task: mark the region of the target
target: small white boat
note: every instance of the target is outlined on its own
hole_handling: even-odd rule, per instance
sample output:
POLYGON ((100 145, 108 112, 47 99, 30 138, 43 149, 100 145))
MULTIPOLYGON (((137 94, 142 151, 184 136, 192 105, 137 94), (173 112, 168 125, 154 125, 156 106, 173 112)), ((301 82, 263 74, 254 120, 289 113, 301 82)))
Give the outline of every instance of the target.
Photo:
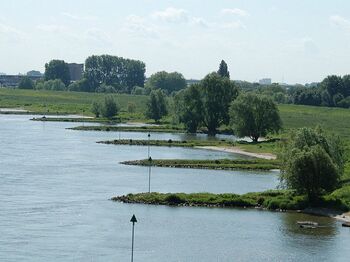
POLYGON ((314 228, 318 227, 318 223, 317 222, 309 221, 297 221, 297 224, 302 228, 314 228))

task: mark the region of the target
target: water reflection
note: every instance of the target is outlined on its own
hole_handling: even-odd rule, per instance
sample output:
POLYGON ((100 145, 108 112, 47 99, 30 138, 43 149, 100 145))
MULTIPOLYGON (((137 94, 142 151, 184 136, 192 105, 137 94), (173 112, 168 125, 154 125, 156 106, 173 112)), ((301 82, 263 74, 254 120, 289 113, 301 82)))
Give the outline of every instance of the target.
POLYGON ((286 215, 281 217, 284 224, 284 228, 289 234, 296 235, 301 235, 313 237, 317 238, 322 237, 332 237, 338 233, 338 228, 334 219, 327 217, 316 216, 312 215, 294 212, 291 212, 286 215), (310 221, 317 222, 319 226, 315 228, 302 228, 296 223, 299 221, 310 221))

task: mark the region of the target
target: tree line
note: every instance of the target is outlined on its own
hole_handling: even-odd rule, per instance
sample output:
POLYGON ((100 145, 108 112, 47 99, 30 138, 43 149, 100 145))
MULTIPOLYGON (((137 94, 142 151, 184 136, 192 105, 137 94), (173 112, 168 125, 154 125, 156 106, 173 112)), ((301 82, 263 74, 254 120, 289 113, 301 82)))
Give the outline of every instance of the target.
POLYGON ((350 75, 346 75, 342 77, 334 75, 331 75, 326 78, 320 83, 315 87, 308 88, 304 87, 295 88, 294 90, 291 90, 291 97, 294 104, 320 106, 337 107, 350 108, 350 75))
POLYGON ((164 92, 159 89, 152 92, 147 107, 147 112, 146 116, 153 119, 157 122, 168 113, 170 107, 174 118, 178 123, 183 124, 187 132, 192 133, 196 133, 198 129, 205 129, 209 135, 216 135, 220 127, 224 125, 228 126, 233 129, 236 135, 242 137, 246 136, 250 137, 253 141, 257 142, 259 138, 270 133, 278 132, 281 128, 282 124, 276 103, 269 97, 257 94, 241 92, 234 82, 229 79, 229 73, 226 62, 222 61, 217 72, 210 73, 199 82, 179 91, 169 99, 166 99, 164 92))
POLYGON ((125 93, 139 95, 149 95, 152 90, 161 89, 167 94, 178 91, 186 87, 186 81, 182 74, 177 72, 170 73, 163 71, 152 74, 146 82, 145 72, 146 68, 144 62, 137 60, 127 59, 122 57, 107 55, 92 55, 85 60, 84 72, 82 78, 72 83, 68 65, 64 60, 52 60, 45 64, 45 68, 44 79, 34 82, 28 77, 23 77, 18 87, 25 89, 41 89, 59 91, 75 91, 88 92, 111 93, 125 93))

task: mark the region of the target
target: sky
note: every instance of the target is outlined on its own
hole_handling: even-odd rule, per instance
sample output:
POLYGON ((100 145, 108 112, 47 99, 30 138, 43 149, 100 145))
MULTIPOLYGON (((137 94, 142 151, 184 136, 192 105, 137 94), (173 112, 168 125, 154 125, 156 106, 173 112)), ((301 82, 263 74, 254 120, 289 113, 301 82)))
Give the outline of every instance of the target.
POLYGON ((272 82, 303 83, 316 82, 331 74, 343 75, 350 73, 350 1, 346 0, 181 0, 174 1, 160 0, 21 0, 0 0, 0 71, 9 74, 25 73, 30 70, 38 70, 43 72, 45 63, 53 59, 62 59, 68 62, 83 63, 88 56, 93 55, 107 54, 140 60, 146 63, 146 76, 164 70, 169 72, 178 71, 189 79, 201 79, 209 72, 216 71, 222 58, 227 62, 232 79, 238 80, 257 81, 262 78, 272 78, 272 82))

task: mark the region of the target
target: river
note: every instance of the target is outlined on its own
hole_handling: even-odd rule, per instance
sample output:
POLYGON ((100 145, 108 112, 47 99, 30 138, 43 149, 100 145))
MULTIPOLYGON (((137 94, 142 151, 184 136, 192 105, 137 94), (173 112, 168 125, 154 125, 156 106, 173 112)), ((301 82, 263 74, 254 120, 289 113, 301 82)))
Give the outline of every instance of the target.
MULTIPOLYGON (((129 261, 131 249, 131 217, 134 213, 138 220, 135 227, 135 248, 134 261, 304 261, 350 261, 350 230, 343 228, 333 219, 309 216, 295 213, 287 213, 242 209, 199 208, 154 206, 116 203, 109 200, 111 196, 148 191, 148 175, 146 167, 120 165, 121 161, 147 158, 147 147, 121 146, 97 144, 96 141, 119 138, 119 132, 85 132, 65 129, 78 123, 28 121, 32 116, 10 115, 0 115, 0 261, 129 261), (312 230, 300 229, 294 222, 308 218, 319 222, 325 227, 312 230)), ((223 171, 161 168, 152 168, 152 191, 165 192, 228 192, 243 193, 270 189, 278 186, 278 172, 223 171)), ((213 151, 183 148, 151 147, 151 158, 188 158, 205 159, 243 157, 238 155, 213 151)), ((187 135, 151 133, 151 139, 184 139, 187 135)), ((147 134, 120 132, 122 139, 147 139, 147 134)))

